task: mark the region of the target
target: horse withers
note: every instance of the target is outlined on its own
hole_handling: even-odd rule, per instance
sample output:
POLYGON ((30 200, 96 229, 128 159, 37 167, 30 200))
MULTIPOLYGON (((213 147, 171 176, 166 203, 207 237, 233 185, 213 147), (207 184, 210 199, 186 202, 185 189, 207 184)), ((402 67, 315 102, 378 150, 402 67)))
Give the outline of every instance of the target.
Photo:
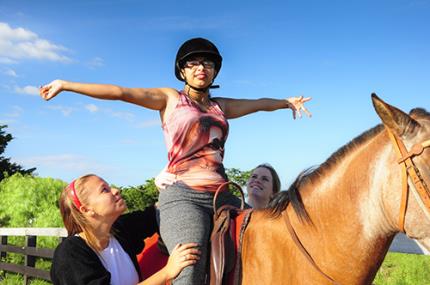
POLYGON ((297 178, 288 191, 279 194, 272 203, 271 210, 255 211, 244 234, 241 261, 242 273, 241 284, 342 284, 346 285, 361 284, 371 284, 383 260, 396 233, 404 231, 408 236, 417 240, 428 246, 430 235, 430 212, 428 207, 430 179, 430 150, 426 149, 430 135, 430 114, 423 109, 414 109, 408 114, 386 103, 372 93, 372 100, 376 111, 383 123, 367 131, 338 150, 326 161, 314 170, 305 172, 297 178), (415 154, 410 149, 421 147, 419 154, 415 154), (410 173, 410 169, 414 169, 419 174, 413 177, 410 173), (403 155, 396 144, 404 144, 403 155), (409 165, 403 164, 409 159, 409 165))

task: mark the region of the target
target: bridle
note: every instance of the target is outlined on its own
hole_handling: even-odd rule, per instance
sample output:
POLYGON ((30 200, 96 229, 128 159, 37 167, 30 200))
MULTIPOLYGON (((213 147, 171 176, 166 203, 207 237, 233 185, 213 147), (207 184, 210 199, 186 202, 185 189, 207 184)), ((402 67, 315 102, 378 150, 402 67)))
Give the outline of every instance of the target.
MULTIPOLYGON (((392 132, 386 125, 385 127, 399 157, 397 161, 402 167, 402 194, 399 218, 399 227, 400 231, 405 232, 404 225, 407 206, 409 189, 408 178, 410 177, 420 198, 426 209, 430 214, 430 191, 419 171, 412 159, 413 157, 421 155, 423 153, 424 149, 430 147, 430 140, 427 140, 421 143, 414 144, 409 152, 400 137, 392 132)), ((340 284, 321 270, 300 241, 295 231, 292 226, 286 210, 284 210, 282 214, 288 230, 295 244, 310 263, 326 280, 333 284, 340 284)))
POLYGON ((398 164, 400 164, 402 168, 402 193, 399 217, 399 228, 401 232, 405 233, 405 229, 404 229, 409 190, 408 179, 410 177, 421 200, 426 210, 430 213, 430 190, 412 159, 413 157, 421 155, 426 147, 430 147, 430 140, 427 140, 421 143, 414 144, 409 152, 400 137, 392 132, 387 126, 385 126, 391 140, 398 155, 398 164))

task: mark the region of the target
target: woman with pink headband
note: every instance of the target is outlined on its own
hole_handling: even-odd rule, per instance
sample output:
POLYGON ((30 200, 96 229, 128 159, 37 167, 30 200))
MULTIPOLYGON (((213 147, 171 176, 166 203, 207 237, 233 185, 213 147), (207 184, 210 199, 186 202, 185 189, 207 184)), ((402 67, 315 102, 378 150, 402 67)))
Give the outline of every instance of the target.
POLYGON ((166 284, 176 277, 185 267, 196 263, 199 258, 200 252, 196 247, 196 243, 177 244, 170 256, 167 265, 158 272, 143 281, 136 257, 142 250, 144 246, 144 238, 151 236, 158 231, 155 208, 149 207, 142 211, 123 214, 127 207, 118 190, 109 186, 103 179, 95 175, 91 174, 80 177, 67 186, 60 196, 59 205, 64 224, 69 236, 56 248, 51 269, 51 277, 53 284, 91 284, 136 285, 166 284))

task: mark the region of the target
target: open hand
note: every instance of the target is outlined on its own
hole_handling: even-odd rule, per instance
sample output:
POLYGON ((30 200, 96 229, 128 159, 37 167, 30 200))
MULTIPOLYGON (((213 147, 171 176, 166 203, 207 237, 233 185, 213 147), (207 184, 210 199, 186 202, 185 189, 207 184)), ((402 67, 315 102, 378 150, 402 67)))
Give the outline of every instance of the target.
POLYGON ((191 265, 196 263, 200 258, 201 251, 196 247, 198 247, 198 243, 189 243, 185 244, 177 244, 170 255, 168 262, 165 268, 167 276, 169 280, 176 278, 184 268, 191 265))
POLYGON ((293 112, 293 117, 295 120, 297 113, 300 119, 302 117, 301 112, 302 109, 304 113, 305 112, 308 117, 310 117, 313 115, 304 107, 304 103, 311 100, 313 98, 309 97, 304 98, 303 96, 298 96, 300 97, 291 97, 285 100, 288 102, 289 106, 289 108, 291 108, 293 112))
POLYGON ((50 100, 62 91, 64 90, 63 87, 63 81, 61 80, 55 80, 50 83, 40 87, 39 89, 39 93, 42 98, 46 100, 50 100))

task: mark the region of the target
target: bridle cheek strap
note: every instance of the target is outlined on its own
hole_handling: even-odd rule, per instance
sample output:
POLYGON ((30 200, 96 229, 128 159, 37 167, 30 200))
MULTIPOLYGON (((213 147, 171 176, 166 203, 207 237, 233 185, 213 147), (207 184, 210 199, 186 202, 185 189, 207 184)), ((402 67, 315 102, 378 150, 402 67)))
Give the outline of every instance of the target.
POLYGON ((399 230, 404 233, 405 217, 407 208, 409 191, 408 176, 409 175, 422 202, 427 211, 430 213, 430 192, 428 187, 417 168, 412 160, 413 156, 419 156, 423 152, 425 148, 430 147, 430 140, 427 140, 422 143, 415 144, 411 149, 412 150, 408 152, 402 140, 387 127, 386 129, 398 155, 398 163, 401 164, 402 170, 402 193, 399 217, 399 230))

